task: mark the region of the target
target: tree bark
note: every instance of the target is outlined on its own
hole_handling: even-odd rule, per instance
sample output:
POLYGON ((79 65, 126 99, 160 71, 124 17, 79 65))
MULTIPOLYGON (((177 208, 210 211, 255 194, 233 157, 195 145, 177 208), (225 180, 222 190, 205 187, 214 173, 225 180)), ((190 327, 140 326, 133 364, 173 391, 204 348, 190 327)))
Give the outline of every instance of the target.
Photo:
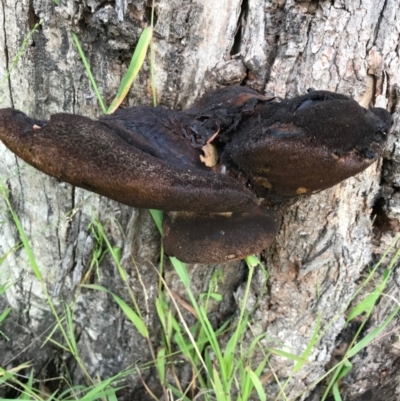
MULTIPOLYGON (((270 274, 267 293, 260 297, 265 280, 261 271, 257 271, 248 306, 256 305, 248 341, 255 335, 268 333, 262 343, 266 347, 280 348, 299 355, 306 349, 320 315, 321 327, 327 331, 309 356, 310 363, 294 376, 285 390, 288 399, 300 397, 318 400, 324 385, 314 382, 327 371, 345 327, 344 307, 354 292, 364 271, 383 254, 399 230, 400 201, 398 193, 400 165, 398 127, 397 86, 400 80, 398 0, 331 1, 259 0, 221 0, 217 1, 157 0, 155 8, 156 14, 154 46, 156 86, 159 104, 168 108, 187 108, 205 91, 228 84, 246 85, 269 96, 290 97, 305 93, 308 88, 325 89, 350 95, 366 107, 378 103, 394 113, 395 123, 384 161, 375 164, 363 173, 321 193, 282 206, 283 223, 275 243, 261 255, 270 274)), ((129 274, 129 279, 156 346, 159 326, 154 305, 158 282, 157 266, 160 252, 160 238, 147 210, 133 209, 50 178, 21 162, 0 143, 0 177, 31 244, 38 265, 55 303, 60 307, 77 296, 74 317, 79 339, 80 355, 90 375, 106 378, 135 363, 152 360, 146 341, 132 328, 110 296, 105 293, 77 289, 94 255, 101 247, 90 224, 96 215, 105 228, 111 243, 121 249, 121 261, 129 274)), ((45 0, 0 0, 0 77, 5 76, 29 31, 39 19, 43 21, 3 88, 4 100, 0 107, 14 107, 36 118, 48 118, 53 113, 64 112, 96 117, 102 113, 70 34, 75 31, 80 40, 103 98, 109 102, 115 94, 143 28, 149 24, 151 1, 140 0, 108 2, 98 1, 61 1, 60 6, 45 0)), ((1 328, 9 339, 0 338, 0 366, 12 367, 31 359, 40 379, 49 375, 49 363, 60 350, 49 344, 41 346, 52 327, 53 319, 42 289, 33 273, 24 250, 18 246, 21 239, 3 201, 0 229, 0 255, 7 255, 1 267, 1 281, 13 283, 0 303, 0 312, 9 304, 13 311, 1 328)), ((353 371, 346 379, 342 390, 347 400, 357 400, 366 394, 377 400, 375 393, 388 382, 386 400, 398 400, 397 335, 384 337, 355 358, 353 371)), ((240 261, 217 266, 189 265, 193 291, 198 294, 207 290, 211 275, 220 268, 224 279, 219 288, 225 299, 211 311, 215 324, 221 323, 234 312, 245 284, 247 270, 240 261)), ((92 279, 128 301, 127 291, 111 258, 106 255, 92 279)), ((152 104, 149 65, 146 61, 126 100, 126 106, 152 104)), ((400 293, 395 273, 386 298, 378 305, 370 322, 371 329, 389 313, 400 293)), ((290 373, 294 362, 275 356, 271 362, 276 375, 283 381, 290 373)), ((165 278, 168 285, 185 300, 185 290, 167 261, 165 278)), ((138 377, 130 376, 128 397, 141 395, 142 385, 138 377)), ((70 360, 70 369, 74 383, 84 383, 84 374, 70 360)), ((272 378, 265 386, 270 398, 280 390, 272 378)), ((143 378, 150 380, 151 371, 143 378)))

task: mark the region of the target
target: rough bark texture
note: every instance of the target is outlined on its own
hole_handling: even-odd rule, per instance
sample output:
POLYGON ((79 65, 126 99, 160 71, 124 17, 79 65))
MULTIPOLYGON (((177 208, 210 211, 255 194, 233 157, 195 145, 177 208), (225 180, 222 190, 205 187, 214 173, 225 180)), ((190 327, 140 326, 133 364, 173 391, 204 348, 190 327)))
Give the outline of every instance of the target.
MULTIPOLYGON (((285 390, 289 400, 299 397, 319 400, 323 385, 313 389, 313 382, 323 375, 344 335, 339 336, 345 325, 343 307, 351 296, 364 269, 374 263, 389 245, 400 226, 400 147, 398 137, 397 86, 400 80, 398 0, 329 1, 261 0, 224 0, 214 1, 158 0, 156 4, 155 45, 155 71, 159 104, 171 108, 185 108, 208 89, 232 83, 245 84, 270 96, 286 97, 302 94, 310 87, 349 94, 365 106, 386 101, 395 118, 394 132, 384 161, 371 166, 367 171, 313 197, 301 199, 282 208, 284 220, 276 243, 262 255, 270 275, 267 294, 260 298, 264 277, 259 271, 253 284, 249 307, 257 304, 249 337, 267 332, 264 346, 283 347, 300 355, 309 342, 319 314, 322 328, 334 321, 310 356, 310 362, 290 382, 285 390)), ((50 0, 0 0, 0 78, 5 75, 26 36, 37 20, 43 19, 43 25, 33 36, 26 51, 3 87, 4 100, 0 107, 12 106, 38 118, 47 118, 54 112, 69 112, 95 117, 101 112, 71 37, 71 31, 78 35, 104 99, 112 100, 142 30, 149 23, 150 3, 144 0, 115 1, 62 1, 58 7, 50 0)), ((95 215, 104 224, 112 245, 122 249, 122 261, 157 346, 158 326, 154 306, 158 280, 156 269, 160 251, 159 236, 147 210, 133 209, 56 181, 25 165, 0 144, 0 181, 8 188, 10 200, 24 227, 47 287, 61 308, 62 300, 71 301, 98 245, 89 225, 95 215)), ((1 205, 0 255, 8 255, 1 267, 1 280, 14 283, 0 302, 0 312, 8 304, 14 309, 1 329, 10 339, 0 338, 0 365, 10 367, 31 359, 41 376, 58 350, 50 345, 39 348, 54 324, 42 288, 34 276, 23 249, 15 247, 21 240, 3 201, 1 205)), ((75 317, 81 355, 89 374, 106 378, 139 361, 143 362, 152 359, 147 344, 128 322, 109 295, 82 289, 77 299, 75 317)), ((378 399, 395 400, 399 397, 398 335, 385 335, 353 360, 354 369, 346 379, 343 391, 347 400, 378 399)), ((221 266, 189 265, 193 289, 197 293, 205 291, 212 273, 222 268, 223 282, 219 288, 225 299, 211 311, 216 325, 236 311, 234 296, 240 299, 246 274, 243 263, 231 263, 221 266)), ((94 280, 128 301, 128 294, 111 259, 105 256, 94 280)), ((150 67, 146 63, 126 100, 126 105, 151 104, 150 67)), ((370 328, 382 321, 400 294, 396 273, 388 291, 393 298, 384 297, 370 322, 370 328)), ((273 358, 272 363, 278 378, 285 379, 294 364, 283 358, 273 358)), ((168 264, 165 277, 169 286, 185 299, 185 290, 168 264)), ((138 397, 142 390, 139 377, 131 376, 127 396, 138 397)), ((83 373, 68 360, 75 383, 84 382, 83 373)), ((272 378, 267 384, 270 397, 279 391, 272 378)), ((400 322, 393 321, 393 331, 400 322)))

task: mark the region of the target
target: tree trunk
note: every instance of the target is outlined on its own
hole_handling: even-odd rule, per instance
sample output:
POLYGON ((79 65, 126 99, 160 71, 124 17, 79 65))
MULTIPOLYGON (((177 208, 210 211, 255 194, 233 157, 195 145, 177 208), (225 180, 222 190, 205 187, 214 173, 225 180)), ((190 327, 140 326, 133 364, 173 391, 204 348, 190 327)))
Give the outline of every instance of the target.
MULTIPOLYGON (((397 86, 400 80, 398 0, 331 1, 259 0, 221 0, 217 1, 157 0, 155 7, 155 73, 159 105, 176 109, 189 107, 203 92, 228 84, 246 85, 269 96, 290 97, 305 93, 308 88, 324 89, 350 95, 365 107, 379 103, 394 113, 395 125, 384 161, 373 165, 363 173, 321 193, 282 206, 283 222, 276 242, 261 255, 270 274, 267 293, 260 297, 265 279, 260 269, 252 285, 249 307, 257 304, 247 340, 266 332, 263 346, 283 349, 301 356, 310 341, 319 315, 325 334, 312 351, 307 365, 291 379, 285 390, 288 399, 300 397, 318 400, 324 385, 315 383, 328 369, 343 335, 345 324, 344 307, 352 295, 363 272, 383 254, 399 230, 400 208, 399 187, 400 159, 397 132, 397 86)), ((93 221, 96 217, 104 226, 111 244, 121 250, 121 263, 125 268, 156 348, 159 328, 154 303, 159 281, 157 269, 160 253, 160 237, 148 211, 133 209, 50 178, 19 160, 0 143, 0 176, 14 210, 20 219, 53 302, 62 310, 63 301, 70 302, 77 296, 74 317, 80 355, 91 377, 107 378, 134 364, 151 360, 150 348, 107 293, 77 288, 95 257, 105 246, 98 241, 93 221)), ((142 31, 150 22, 151 2, 145 0, 115 1, 63 1, 58 6, 50 0, 0 0, 0 74, 4 77, 30 30, 40 19, 43 23, 29 41, 27 47, 2 89, 5 97, 1 107, 14 107, 32 116, 45 119, 58 111, 98 117, 101 111, 70 33, 75 31, 81 43, 102 96, 109 103, 114 96, 142 31)), ((66 358, 57 347, 49 343, 41 347, 55 323, 43 290, 34 274, 14 222, 3 200, 0 230, 0 255, 6 256, 1 266, 1 281, 12 283, 0 303, 0 313, 10 304, 12 312, 0 329, 9 337, 0 339, 0 366, 9 368, 31 360, 39 379, 51 376, 50 370, 57 371, 55 357, 66 358)), ((375 393, 387 383, 385 400, 398 400, 397 333, 384 337, 355 358, 353 371, 346 379, 342 391, 347 400, 376 399, 375 393)), ((224 282, 217 288, 225 299, 211 310, 215 325, 224 322, 236 309, 235 297, 240 299, 246 280, 246 269, 240 261, 218 266, 190 265, 191 285, 196 294, 206 291, 212 274, 221 268, 224 282)), ((111 257, 106 254, 92 280, 128 301, 127 290, 111 257)), ((146 61, 126 100, 128 106, 152 104, 149 66, 146 61)), ((370 323, 371 328, 380 323, 393 308, 393 300, 400 294, 395 274, 389 286, 391 298, 385 297, 376 309, 370 323)), ((279 379, 286 380, 292 369, 294 361, 274 356, 270 362, 279 379)), ((166 260, 165 281, 185 300, 185 289, 166 260)), ((143 386, 138 376, 129 376, 126 397, 139 397, 143 386)), ((82 370, 67 358, 73 382, 77 384, 86 381, 82 370)), ((280 390, 272 377, 265 385, 270 398, 280 390)), ((145 371, 143 378, 151 382, 151 371, 145 371)))

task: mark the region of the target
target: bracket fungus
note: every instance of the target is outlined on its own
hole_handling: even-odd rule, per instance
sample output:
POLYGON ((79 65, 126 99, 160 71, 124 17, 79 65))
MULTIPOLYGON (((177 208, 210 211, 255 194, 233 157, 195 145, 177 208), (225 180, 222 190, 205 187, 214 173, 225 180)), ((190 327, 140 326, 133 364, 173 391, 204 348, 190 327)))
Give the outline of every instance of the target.
POLYGON ((156 208, 168 212, 164 224, 164 244, 166 253, 189 263, 216 263, 241 258, 260 251, 272 243, 279 229, 280 215, 265 205, 293 197, 311 194, 332 186, 362 171, 376 160, 381 154, 391 122, 391 115, 384 109, 365 109, 349 97, 325 91, 316 91, 288 100, 276 101, 245 87, 232 86, 205 94, 193 107, 185 111, 175 111, 162 108, 140 107, 122 109, 94 121, 81 115, 55 114, 47 121, 33 119, 14 109, 0 109, 0 138, 7 147, 25 161, 48 175, 131 206, 142 208, 156 208), (211 141, 213 162, 207 164, 203 150, 210 146, 211 141))

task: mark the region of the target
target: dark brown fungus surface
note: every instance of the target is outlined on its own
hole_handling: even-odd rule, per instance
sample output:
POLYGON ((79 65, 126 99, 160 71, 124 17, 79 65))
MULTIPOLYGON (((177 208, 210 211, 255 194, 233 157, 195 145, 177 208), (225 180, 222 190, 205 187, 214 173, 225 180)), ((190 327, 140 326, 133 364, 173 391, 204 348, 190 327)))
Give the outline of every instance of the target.
MULTIPOLYGON (((162 210, 212 212, 244 211, 257 206, 258 202, 256 196, 232 178, 214 173, 189 161, 180 163, 179 155, 172 161, 163 157, 164 148, 156 152, 158 143, 147 140, 134 131, 125 131, 122 125, 114 126, 112 120, 94 121, 78 115, 60 114, 53 115, 48 122, 34 121, 21 112, 10 109, 2 109, 0 113, 0 138, 7 147, 24 160, 41 171, 58 179, 108 197, 128 205, 143 208, 157 208, 162 210), (133 139, 130 144, 129 137, 133 139)), ((176 133, 178 147, 182 140, 176 133)), ((189 154, 188 161, 193 156, 189 154)))
POLYGON ((183 261, 189 260, 193 263, 216 263, 241 259, 249 255, 259 252, 269 246, 274 240, 278 232, 280 224, 280 216, 272 210, 264 210, 260 208, 247 212, 240 212, 217 214, 204 214, 185 212, 169 213, 163 224, 164 237, 163 242, 166 253, 183 261))
POLYGON ((241 86, 229 86, 224 88, 204 94, 195 104, 193 108, 194 109, 206 111, 214 110, 220 111, 225 109, 226 110, 230 108, 240 107, 250 103, 257 103, 257 101, 267 101, 272 100, 249 88, 241 86))
POLYGON ((322 91, 317 91, 309 94, 276 104, 267 103, 258 105, 253 112, 254 118, 248 119, 235 130, 234 136, 224 149, 221 157, 228 163, 232 163, 245 173, 251 182, 257 195, 276 199, 301 195, 308 195, 330 187, 362 171, 374 162, 381 154, 391 122, 391 115, 384 109, 367 110, 358 105, 354 100, 343 95, 322 91))
POLYGON ((366 110, 349 97, 325 91, 317 91, 289 100, 279 102, 267 98, 248 88, 232 86, 205 94, 191 109, 181 112, 158 108, 140 107, 123 109, 95 121, 78 115, 56 114, 48 121, 35 120, 18 111, 11 109, 0 109, 0 138, 11 151, 39 170, 60 180, 89 190, 134 207, 156 208, 169 212, 164 224, 164 242, 166 251, 186 262, 216 263, 240 258, 259 252, 272 242, 279 228, 280 218, 275 212, 261 208, 258 197, 265 197, 273 201, 320 191, 362 171, 377 159, 382 151, 391 122, 391 116, 386 110, 377 108, 366 110), (199 160, 210 141, 218 163, 215 167, 208 168, 199 160))

